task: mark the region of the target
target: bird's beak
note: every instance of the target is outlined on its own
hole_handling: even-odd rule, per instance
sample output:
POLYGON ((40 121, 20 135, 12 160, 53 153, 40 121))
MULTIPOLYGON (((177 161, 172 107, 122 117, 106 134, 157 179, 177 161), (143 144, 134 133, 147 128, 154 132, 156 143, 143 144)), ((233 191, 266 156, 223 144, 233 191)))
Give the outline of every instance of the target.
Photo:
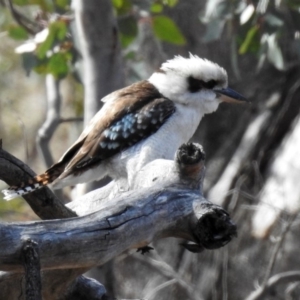
POLYGON ((245 98, 245 97, 233 90, 229 88, 224 88, 222 89, 214 89, 214 90, 219 97, 222 102, 234 103, 247 102, 251 102, 245 98))

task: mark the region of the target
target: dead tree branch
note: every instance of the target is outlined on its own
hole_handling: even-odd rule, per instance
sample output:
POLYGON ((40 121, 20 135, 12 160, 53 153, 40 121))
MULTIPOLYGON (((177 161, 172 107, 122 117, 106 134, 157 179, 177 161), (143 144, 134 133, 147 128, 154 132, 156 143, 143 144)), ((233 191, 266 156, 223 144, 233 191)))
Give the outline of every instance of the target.
MULTIPOLYGON (((75 213, 66 207, 64 205, 51 191, 49 188, 46 187, 24 196, 24 198, 36 214, 42 219, 53 219, 75 217, 76 215, 75 213)), ((29 180, 36 175, 28 166, 1 148, 0 149, 0 179, 4 181, 10 185, 18 185, 29 180)))
POLYGON ((193 242, 203 249, 215 249, 226 245, 236 234, 236 227, 230 220, 228 215, 222 208, 210 203, 197 192, 188 189, 168 188, 159 187, 144 190, 140 192, 131 192, 125 193, 103 209, 93 214, 77 218, 15 224, 11 223, 7 231, 7 225, 0 224, 0 229, 2 240, 0 247, 0 270, 22 272, 19 251, 20 240, 35 239, 40 249, 40 259, 42 269, 76 268, 87 268, 103 264, 127 249, 140 247, 148 245, 152 240, 165 237, 179 237, 193 242))
MULTIPOLYGON (((104 263, 128 249, 144 247, 154 240, 167 237, 175 237, 182 238, 193 243, 193 247, 185 246, 190 251, 197 252, 207 249, 215 249, 226 245, 236 234, 236 227, 222 208, 207 201, 202 195, 201 189, 204 171, 204 156, 202 148, 198 145, 192 144, 182 145, 177 153, 175 162, 161 160, 152 162, 141 171, 145 180, 146 187, 142 187, 141 177, 139 173, 136 180, 137 189, 125 192, 120 191, 118 195, 108 201, 103 201, 101 190, 97 191, 100 200, 97 212, 81 217, 46 221, 4 224, 0 224, 0 229, 2 240, 0 247, 0 269, 8 272, 0 275, 0 290, 3 284, 13 284, 23 271, 20 255, 20 244, 33 238, 39 247, 43 286, 43 298, 49 299, 51 290, 53 300, 60 294, 65 294, 65 300, 71 293, 80 294, 86 286, 94 286, 90 280, 76 277, 90 268, 104 263), (161 166, 155 175, 153 166, 157 165, 161 166), (13 277, 11 272, 15 273, 13 277)), ((101 284, 96 284, 99 292, 103 291, 101 284)))
MULTIPOLYGON (((54 195, 49 188, 46 187, 24 196, 24 198, 36 214, 42 219, 54 219, 75 217, 77 214, 68 208, 56 197, 54 195)), ((72 270, 59 270, 44 272, 42 278, 42 286, 54 286, 52 292, 43 291, 43 299, 52 299, 51 294, 54 298, 54 290, 59 294, 65 291, 67 285, 73 286, 70 290, 70 294, 75 293, 90 285, 91 280, 82 276, 77 281, 76 277, 85 272, 86 269, 74 269, 72 270), (63 278, 66 280, 59 283, 58 278, 63 278)), ((10 185, 19 184, 24 181, 26 182, 31 178, 36 175, 28 166, 4 150, 0 146, 0 179, 4 181, 10 185)), ((0 283, 2 294, 8 295, 7 299, 20 299, 19 296, 22 292, 17 289, 9 289, 9 283, 14 282, 20 282, 20 288, 25 289, 23 279, 23 274, 0 272, 0 283)))

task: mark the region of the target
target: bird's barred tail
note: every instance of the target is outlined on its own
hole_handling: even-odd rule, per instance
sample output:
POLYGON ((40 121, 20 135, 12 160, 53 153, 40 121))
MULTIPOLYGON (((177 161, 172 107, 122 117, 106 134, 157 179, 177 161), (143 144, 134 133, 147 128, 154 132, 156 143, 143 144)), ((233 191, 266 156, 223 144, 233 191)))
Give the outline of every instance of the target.
POLYGON ((9 201, 20 196, 22 196, 38 189, 42 187, 43 185, 37 182, 38 183, 28 184, 24 184, 24 187, 13 186, 6 189, 2 190, 2 192, 4 195, 4 200, 9 201))
POLYGON ((61 168, 58 168, 54 165, 44 173, 40 175, 38 175, 31 179, 27 182, 24 182, 18 186, 12 186, 7 189, 1 191, 4 195, 4 200, 8 201, 13 199, 27 194, 45 186, 53 182, 61 173, 61 168))

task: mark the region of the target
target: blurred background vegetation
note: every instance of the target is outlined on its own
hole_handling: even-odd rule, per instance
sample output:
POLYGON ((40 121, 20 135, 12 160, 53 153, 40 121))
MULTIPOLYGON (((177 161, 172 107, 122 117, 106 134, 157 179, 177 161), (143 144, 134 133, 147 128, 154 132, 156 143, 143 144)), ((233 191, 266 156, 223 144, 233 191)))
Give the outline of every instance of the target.
MULTIPOLYGON (((222 105, 216 113, 205 117, 193 139, 203 144, 207 154, 207 173, 204 190, 210 199, 226 207, 239 225, 239 238, 223 249, 197 255, 186 252, 178 246, 177 240, 160 241, 155 244, 155 248, 163 261, 185 280, 192 289, 192 293, 181 284, 173 282, 160 288, 161 283, 171 279, 163 271, 153 267, 149 261, 127 254, 110 263, 108 272, 97 275, 112 294, 125 298, 138 298, 144 295, 157 299, 243 299, 255 289, 254 284, 264 282, 274 273, 298 269, 299 234, 297 230, 300 193, 297 184, 291 185, 274 206, 265 199, 267 183, 274 177, 274 165, 289 144, 289 163, 298 167, 292 175, 289 168, 276 178, 291 179, 295 184, 300 177, 299 156, 300 141, 287 144, 298 123, 300 106, 300 0, 205 0, 163 0, 149 1, 111 0, 111 7, 118 29, 117 38, 121 46, 122 71, 125 75, 123 85, 147 78, 165 60, 179 54, 187 56, 189 52, 216 62, 228 71, 229 85, 253 101, 251 106, 238 106, 222 105), (277 237, 286 239, 278 249, 277 237), (267 202, 267 207, 259 216, 261 205, 267 202), (287 224, 291 225, 287 235, 282 228, 287 224), (289 196, 293 194, 296 200, 289 205, 289 196), (278 254, 270 260, 275 248, 278 254)), ((81 132, 84 113, 83 64, 82 47, 74 21, 74 5, 68 0, 0 0, 0 135, 4 148, 28 164, 39 174, 48 166, 50 161, 56 161, 81 132), (49 136, 51 160, 43 159, 37 154, 43 152, 35 143, 49 107, 49 91, 45 81, 48 75, 56 83, 61 98, 58 103, 60 120, 53 135, 49 136)), ((0 201, 0 217, 6 220, 20 220, 36 218, 22 199, 7 202, 0 201)), ((277 285, 263 299, 300 299, 300 288, 293 281, 283 285, 277 285)), ((95 7, 95 21, 104 7, 100 0, 95 7)), ((278 194, 278 181, 272 191, 278 194)), ((6 185, 1 182, 0 189, 6 185)), ((91 45, 97 41, 90 40, 91 45)))

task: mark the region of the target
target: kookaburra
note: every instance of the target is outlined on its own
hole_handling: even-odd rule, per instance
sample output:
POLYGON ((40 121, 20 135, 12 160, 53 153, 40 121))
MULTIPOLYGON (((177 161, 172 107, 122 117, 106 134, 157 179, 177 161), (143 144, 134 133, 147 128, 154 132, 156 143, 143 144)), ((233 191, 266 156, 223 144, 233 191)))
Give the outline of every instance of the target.
POLYGON ((3 191, 6 201, 32 191, 46 185, 51 185, 54 189, 100 179, 107 175, 115 179, 126 178, 130 187, 136 173, 147 163, 158 158, 173 159, 175 152, 181 144, 188 142, 195 132, 203 116, 216 110, 221 102, 230 102, 247 101, 244 97, 227 87, 227 73, 222 67, 206 59, 190 54, 189 59, 179 56, 167 61, 147 80, 141 81, 107 95, 101 100, 105 103, 102 108, 93 118, 74 144, 66 151, 59 161, 42 174, 35 177, 30 181, 16 187, 11 187, 3 191))

